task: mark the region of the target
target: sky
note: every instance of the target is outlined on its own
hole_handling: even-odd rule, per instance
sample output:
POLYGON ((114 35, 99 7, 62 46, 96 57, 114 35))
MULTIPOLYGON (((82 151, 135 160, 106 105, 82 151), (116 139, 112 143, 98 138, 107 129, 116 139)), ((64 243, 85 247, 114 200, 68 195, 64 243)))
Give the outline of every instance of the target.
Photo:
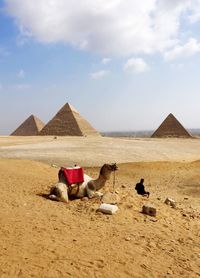
POLYGON ((33 113, 46 123, 51 119, 64 104, 68 102, 99 131, 124 131, 155 130, 167 116, 171 112, 187 128, 200 128, 200 0, 62 0, 0 0, 0 135, 8 135, 13 131, 27 118, 33 113))

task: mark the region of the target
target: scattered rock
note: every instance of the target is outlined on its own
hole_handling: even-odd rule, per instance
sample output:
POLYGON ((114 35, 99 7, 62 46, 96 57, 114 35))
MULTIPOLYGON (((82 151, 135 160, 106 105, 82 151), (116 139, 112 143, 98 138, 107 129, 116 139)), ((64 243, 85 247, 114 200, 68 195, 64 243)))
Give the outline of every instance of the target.
POLYGON ((144 264, 141 264, 141 267, 145 269, 149 268, 144 264))
POLYGON ((168 270, 167 273, 167 275, 173 275, 173 272, 170 270, 168 270))
POLYGON ((164 203, 171 206, 172 208, 176 208, 176 202, 172 199, 168 197, 167 197, 164 203))
POLYGON ((101 200, 103 204, 104 203, 108 204, 112 204, 114 205, 119 203, 120 202, 120 198, 117 194, 108 192, 104 194, 101 200))
POLYGON ((125 240, 126 241, 130 241, 132 239, 130 237, 126 237, 125 240))
POLYGON ((149 204, 145 205, 143 205, 142 209, 142 213, 152 216, 154 216, 155 218, 156 214, 156 208, 153 206, 149 204))
POLYGON ((125 188, 126 188, 126 185, 123 185, 120 187, 125 188))
POLYGON ((51 167, 58 168, 60 168, 55 164, 51 164, 51 167))
POLYGON ((118 209, 119 208, 115 205, 113 205, 104 203, 102 204, 101 204, 99 208, 98 207, 97 211, 107 214, 112 214, 116 213, 116 212, 118 209))
MULTIPOLYGON (((102 213, 101 212, 97 210, 96 213, 98 215, 102 215, 102 213)), ((93 221, 94 221, 94 219, 90 219, 93 221)))
POLYGON ((90 199, 88 197, 85 197, 81 198, 81 201, 88 201, 90 199))
POLYGON ((157 222, 158 220, 154 218, 153 218, 148 219, 152 222, 157 222))

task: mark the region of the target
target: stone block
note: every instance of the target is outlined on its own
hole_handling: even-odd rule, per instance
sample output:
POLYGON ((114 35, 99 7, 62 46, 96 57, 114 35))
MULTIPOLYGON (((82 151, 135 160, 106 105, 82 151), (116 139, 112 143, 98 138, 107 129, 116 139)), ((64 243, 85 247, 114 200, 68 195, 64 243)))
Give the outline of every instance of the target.
POLYGON ((114 214, 118 209, 119 208, 115 205, 113 205, 104 203, 102 204, 101 204, 99 208, 98 207, 97 212, 101 212, 107 214, 114 214))
POLYGON ((156 209, 153 205, 147 204, 148 205, 143 205, 142 209, 142 213, 152 216, 156 217, 154 216, 156 216, 156 209))

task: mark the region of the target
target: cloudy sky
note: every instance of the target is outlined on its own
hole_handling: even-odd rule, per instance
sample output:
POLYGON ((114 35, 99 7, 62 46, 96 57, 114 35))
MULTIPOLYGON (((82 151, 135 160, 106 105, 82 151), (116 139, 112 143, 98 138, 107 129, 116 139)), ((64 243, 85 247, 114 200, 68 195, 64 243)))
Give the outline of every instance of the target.
POLYGON ((36 115, 46 123, 66 102, 71 103, 95 128, 101 131, 125 131, 151 129, 156 129, 169 113, 173 113, 186 128, 200 128, 200 0, 72 0, 0 0, 0 134, 9 134, 31 114, 36 115))

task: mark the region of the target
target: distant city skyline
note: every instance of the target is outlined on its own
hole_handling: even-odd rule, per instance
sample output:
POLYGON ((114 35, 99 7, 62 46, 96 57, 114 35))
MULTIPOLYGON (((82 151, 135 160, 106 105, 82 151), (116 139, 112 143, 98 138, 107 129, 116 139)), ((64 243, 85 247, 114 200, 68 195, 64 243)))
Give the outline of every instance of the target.
POLYGON ((101 132, 114 131, 124 131, 155 130, 171 112, 186 129, 200 128, 200 80, 199 76, 200 56, 200 0, 126 0, 100 0, 58 0, 54 1, 46 0, 0 0, 0 135, 7 135, 14 131, 20 124, 32 114, 40 118, 46 124, 66 102, 70 103, 96 129, 101 132))

